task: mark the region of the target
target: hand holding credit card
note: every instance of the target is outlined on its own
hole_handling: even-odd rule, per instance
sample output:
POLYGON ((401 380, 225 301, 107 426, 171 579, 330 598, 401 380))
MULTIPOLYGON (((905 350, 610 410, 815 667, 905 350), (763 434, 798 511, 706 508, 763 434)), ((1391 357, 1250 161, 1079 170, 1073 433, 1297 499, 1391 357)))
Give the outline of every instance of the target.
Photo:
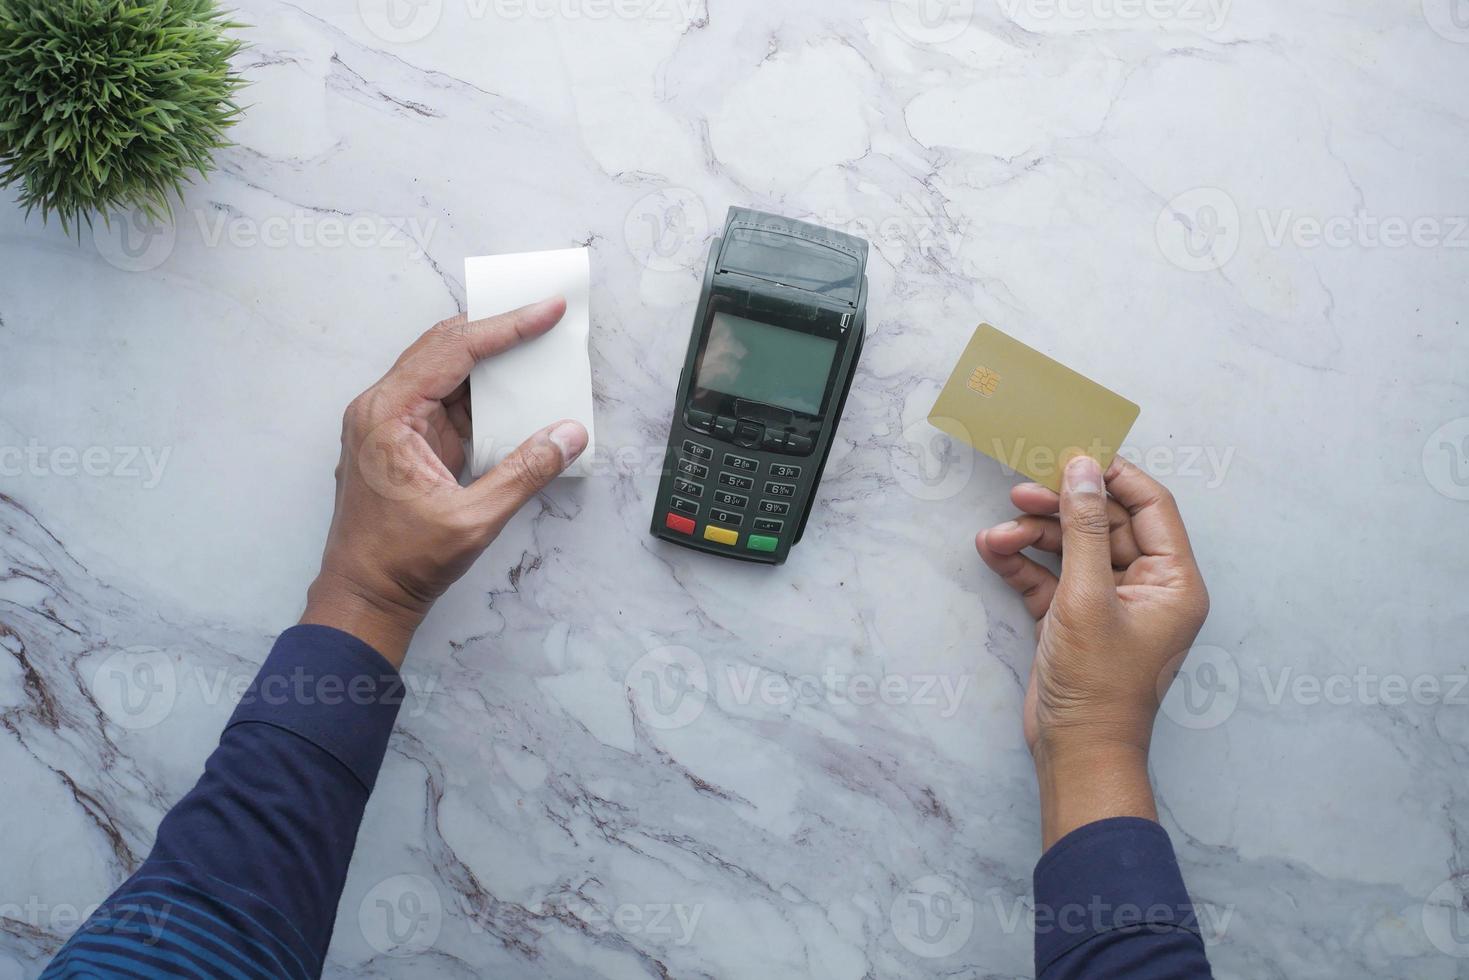
POLYGON ((1137 405, 987 324, 978 326, 928 416, 930 424, 1052 490, 1060 490, 1060 476, 1066 462, 1078 454, 1093 456, 1105 472, 1140 412, 1137 405))

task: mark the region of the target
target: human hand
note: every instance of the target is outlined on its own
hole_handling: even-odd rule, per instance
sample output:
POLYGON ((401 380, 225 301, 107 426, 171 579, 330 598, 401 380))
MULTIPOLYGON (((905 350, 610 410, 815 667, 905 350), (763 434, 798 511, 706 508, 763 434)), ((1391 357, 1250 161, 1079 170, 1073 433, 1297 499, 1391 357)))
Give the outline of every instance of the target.
POLYGON ((399 668, 413 634, 435 600, 471 566, 519 508, 560 474, 585 449, 589 437, 581 422, 564 420, 545 427, 466 488, 455 478, 466 462, 463 443, 471 434, 468 374, 475 363, 549 331, 564 315, 565 300, 554 298, 491 318, 470 322, 463 314, 435 325, 403 353, 386 375, 349 405, 344 415, 341 456, 336 471, 336 503, 319 574, 309 589, 307 607, 301 622, 333 626, 360 638, 399 668))
POLYGON ((1045 842, 1047 846, 1070 830, 1105 816, 1132 815, 1157 819, 1145 768, 1153 723, 1163 694, 1207 616, 1208 596, 1174 499, 1162 485, 1119 456, 1103 478, 1096 460, 1079 456, 1065 468, 1061 495, 1033 483, 1013 488, 1012 501, 1023 513, 1013 520, 979 533, 976 544, 985 564, 1019 593, 1037 624, 1038 645, 1025 699, 1024 729, 1040 778, 1045 842), (1063 555, 1060 578, 1021 552, 1028 547, 1063 555))

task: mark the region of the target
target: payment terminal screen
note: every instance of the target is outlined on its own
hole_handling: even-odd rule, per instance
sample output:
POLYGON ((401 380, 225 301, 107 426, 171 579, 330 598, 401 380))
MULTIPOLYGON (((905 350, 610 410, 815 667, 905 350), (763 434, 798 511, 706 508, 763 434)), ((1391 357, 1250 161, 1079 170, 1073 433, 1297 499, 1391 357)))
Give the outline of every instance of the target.
POLYGON ((696 387, 812 415, 820 413, 822 400, 837 344, 833 340, 716 311, 695 378, 696 387))

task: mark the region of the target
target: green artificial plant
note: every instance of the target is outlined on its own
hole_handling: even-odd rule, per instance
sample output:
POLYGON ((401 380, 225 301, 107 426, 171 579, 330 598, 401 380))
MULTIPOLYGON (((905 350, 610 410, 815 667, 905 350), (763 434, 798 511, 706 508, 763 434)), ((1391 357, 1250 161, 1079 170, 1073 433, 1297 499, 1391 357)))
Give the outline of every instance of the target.
POLYGON ((222 137, 239 113, 233 98, 242 81, 228 63, 242 45, 226 32, 239 26, 227 20, 213 0, 0 0, 0 187, 21 185, 20 203, 46 218, 55 213, 68 231, 90 217, 136 208, 160 220, 169 213, 169 193, 181 194, 184 181, 211 170, 210 152, 229 144, 222 137))

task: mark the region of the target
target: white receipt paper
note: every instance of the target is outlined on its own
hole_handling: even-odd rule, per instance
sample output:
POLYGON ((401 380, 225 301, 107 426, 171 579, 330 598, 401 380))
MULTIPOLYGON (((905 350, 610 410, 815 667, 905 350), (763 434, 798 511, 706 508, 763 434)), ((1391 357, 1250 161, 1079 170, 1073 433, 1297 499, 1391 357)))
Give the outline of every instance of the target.
POLYGON ((589 248, 576 248, 468 258, 465 263, 467 312, 470 321, 494 316, 556 295, 564 296, 567 306, 563 318, 549 332, 478 363, 470 374, 472 419, 472 471, 476 477, 492 467, 535 432, 560 419, 573 419, 584 424, 590 436, 587 448, 563 476, 588 476, 595 449, 595 437, 589 351, 589 248))

